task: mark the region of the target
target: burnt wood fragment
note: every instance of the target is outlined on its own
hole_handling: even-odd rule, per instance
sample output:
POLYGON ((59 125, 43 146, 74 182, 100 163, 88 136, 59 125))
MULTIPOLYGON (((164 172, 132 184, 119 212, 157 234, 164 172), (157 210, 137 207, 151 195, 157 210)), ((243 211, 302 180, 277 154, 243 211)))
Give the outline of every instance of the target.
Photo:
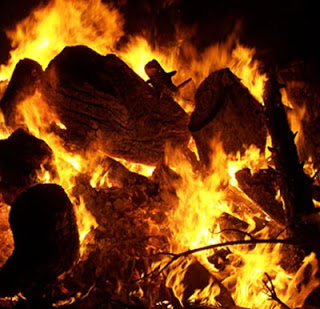
POLYGON ((16 109, 17 105, 28 97, 33 95, 40 86, 42 78, 43 72, 41 66, 36 62, 30 59, 23 59, 18 62, 9 83, 3 96, 0 102, 0 107, 5 117, 6 124, 12 127, 15 127, 17 123, 17 111, 16 109))
POLYGON ((273 159, 278 177, 278 181, 281 194, 284 200, 286 217, 289 224, 295 224, 301 221, 303 216, 309 215, 313 213, 315 209, 312 199, 312 180, 307 177, 303 170, 303 166, 299 161, 297 150, 294 140, 295 136, 290 129, 288 123, 286 114, 282 103, 280 90, 281 86, 277 81, 275 76, 271 76, 268 80, 265 86, 264 95, 265 110, 267 118, 267 123, 272 141, 272 147, 273 159))
POLYGON ((241 231, 244 232, 249 228, 249 224, 227 213, 222 213, 222 215, 218 218, 217 222, 219 223, 220 227, 220 229, 223 233, 223 237, 227 239, 229 241, 235 241, 240 239, 244 239, 244 234, 237 231, 241 231))
POLYGON ((78 258, 79 242, 79 238, 74 210, 72 205, 65 192, 60 186, 53 184, 40 184, 31 188, 20 195, 12 205, 10 213, 9 220, 13 235, 15 247, 13 253, 0 271, 0 295, 5 296, 14 295, 18 292, 22 292, 25 296, 41 293, 46 285, 55 282, 58 276, 69 269, 78 258))
MULTIPOLYGON (((199 262, 195 261, 195 262, 191 264, 187 270, 182 282, 186 288, 185 288, 182 301, 184 305, 188 308, 190 307, 188 299, 196 290, 201 290, 205 288, 209 283, 209 279, 213 280, 213 285, 218 288, 220 292, 215 298, 223 307, 228 308, 235 306, 235 304, 230 293, 222 283, 216 278, 203 266, 199 262)), ((191 304, 191 308, 201 308, 199 303, 191 304)))
POLYGON ((248 90, 234 74, 228 69, 223 69, 210 74, 200 85, 195 95, 196 107, 190 118, 189 128, 196 143, 201 161, 207 166, 210 166, 212 159, 212 139, 220 139, 222 142, 225 153, 236 153, 239 151, 243 154, 249 145, 254 144, 263 152, 266 140, 266 129, 261 105, 252 97, 248 90))
POLYGON ((111 156, 152 165, 159 161, 163 157, 165 145, 169 143, 178 147, 187 145, 190 136, 187 126, 189 117, 177 103, 170 97, 158 98, 155 90, 144 81, 116 56, 111 54, 103 56, 84 46, 66 47, 49 65, 44 74, 42 93, 45 100, 54 107, 61 121, 67 128, 63 133, 63 137, 70 143, 84 149, 93 144, 111 156))
POLYGON ((0 140, 0 191, 4 198, 6 203, 10 205, 20 193, 38 182, 38 174, 42 168, 50 172, 52 176, 56 176, 56 170, 53 161, 53 153, 49 146, 43 141, 33 136, 22 129, 15 130, 8 139, 0 140))
POLYGON ((272 156, 277 174, 280 191, 282 197, 284 201, 285 213, 285 217, 288 228, 286 232, 288 236, 296 240, 299 246, 291 247, 283 244, 282 251, 283 258, 281 262, 282 267, 288 271, 297 271, 302 263, 304 256, 312 251, 319 253, 320 251, 318 241, 313 241, 318 238, 320 233, 317 221, 318 219, 312 199, 312 180, 303 172, 303 165, 299 161, 297 150, 294 140, 295 136, 290 129, 288 124, 287 117, 282 102, 280 90, 282 86, 278 82, 275 75, 271 74, 265 86, 264 95, 265 110, 269 132, 272 140, 272 156))
POLYGON ((176 75, 177 71, 167 72, 166 73, 157 60, 153 59, 152 61, 148 62, 145 66, 145 71, 149 78, 147 82, 153 86, 157 93, 159 97, 167 96, 171 96, 177 92, 191 81, 191 78, 188 79, 176 86, 172 81, 172 77, 176 75))
POLYGON ((289 101, 292 106, 292 110, 288 114, 291 118, 298 117, 300 127, 298 129, 298 136, 295 140, 300 161, 306 161, 311 158, 314 165, 319 169, 320 163, 320 112, 319 114, 320 106, 320 96, 319 87, 308 80, 306 72, 307 68, 305 63, 301 62, 297 62, 291 64, 288 68, 281 70, 277 75, 280 82, 285 85, 285 92, 289 101))
POLYGON ((283 209, 282 202, 276 200, 277 188, 278 190, 276 175, 275 171, 270 168, 268 169, 262 169, 252 175, 250 169, 246 168, 239 171, 235 175, 239 185, 240 189, 260 207, 265 213, 276 221, 281 225, 286 225, 285 214, 283 209))

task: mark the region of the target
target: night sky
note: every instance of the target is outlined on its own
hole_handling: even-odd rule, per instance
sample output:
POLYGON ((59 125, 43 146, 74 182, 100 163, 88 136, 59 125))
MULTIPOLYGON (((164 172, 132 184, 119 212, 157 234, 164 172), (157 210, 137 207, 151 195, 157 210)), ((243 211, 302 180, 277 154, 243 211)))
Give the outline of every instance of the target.
MULTIPOLYGON (((318 41, 320 30, 320 21, 318 10, 314 1, 298 0, 285 1, 278 0, 258 1, 246 0, 238 1, 234 0, 220 1, 210 0, 120 0, 116 1, 104 0, 112 3, 120 9, 124 15, 126 20, 125 30, 127 34, 147 33, 160 44, 164 44, 173 39, 175 24, 197 30, 192 33, 192 40, 200 50, 218 41, 223 41, 234 28, 236 24, 240 22, 242 26, 239 33, 241 44, 257 47, 257 57, 262 60, 267 69, 275 66, 284 67, 293 61, 301 60, 307 63, 310 69, 308 73, 310 78, 320 79, 320 62, 319 58, 320 52, 318 41)), ((34 6, 47 1, 41 0, 7 0, 0 2, 0 63, 5 63, 8 58, 8 52, 10 48, 10 43, 7 39, 3 30, 12 26, 18 21, 27 15, 34 6)))

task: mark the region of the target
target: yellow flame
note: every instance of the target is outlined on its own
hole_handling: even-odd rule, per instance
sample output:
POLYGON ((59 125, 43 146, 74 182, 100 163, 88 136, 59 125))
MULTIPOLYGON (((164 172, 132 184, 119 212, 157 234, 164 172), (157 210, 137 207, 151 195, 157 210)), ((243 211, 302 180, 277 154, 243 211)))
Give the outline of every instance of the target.
MULTIPOLYGON (((189 162, 184 159, 182 155, 175 153, 169 153, 168 162, 182 178, 176 188, 179 199, 179 205, 167 216, 172 237, 170 241, 172 252, 183 252, 187 250, 228 241, 220 231, 220 219, 224 212, 248 224, 243 232, 250 233, 257 227, 253 217, 262 218, 260 213, 253 213, 249 214, 244 211, 229 198, 226 188, 233 183, 235 172, 244 167, 248 167, 254 170, 267 167, 268 163, 256 147, 250 146, 244 156, 227 156, 223 151, 222 144, 215 140, 213 144, 213 173, 205 177, 193 172, 189 162)), ((192 255, 193 257, 181 259, 175 262, 168 271, 166 284, 174 291, 176 297, 182 302, 186 288, 184 281, 186 272, 195 259, 203 265, 214 278, 218 278, 223 285, 228 289, 237 305, 246 308, 272 308, 273 304, 269 300, 262 283, 265 278, 265 273, 269 274, 275 284, 278 296, 283 298, 288 297, 282 288, 294 285, 295 280, 280 265, 282 257, 280 244, 274 245, 258 245, 253 248, 247 246, 239 245, 230 247, 230 252, 227 256, 228 262, 224 269, 220 270, 207 259, 213 254, 212 250, 202 251, 192 255)), ((198 302, 213 306, 217 306, 220 289, 212 278, 204 289, 195 291, 189 299, 190 302, 198 302)), ((272 231, 266 226, 254 236, 258 238, 272 238, 272 231)), ((311 283, 306 285, 306 290, 311 291, 317 283, 314 278, 311 283)), ((301 290, 297 299, 304 299, 308 294, 301 290)), ((312 266, 314 270, 318 269, 315 262, 312 266)), ((249 240, 248 235, 243 238, 249 240)), ((164 260, 162 266, 168 261, 164 260)), ((242 234, 237 234, 238 239, 242 234)), ((298 278, 302 277, 297 273, 298 278)))
POLYGON ((123 24, 123 20, 117 10, 99 0, 89 0, 85 1, 69 0, 52 0, 45 6, 40 6, 31 12, 31 14, 19 23, 14 30, 8 30, 6 33, 11 42, 12 47, 14 48, 10 54, 10 60, 9 65, 0 67, 0 80, 4 80, 9 79, 17 62, 24 58, 29 58, 37 61, 45 69, 50 61, 66 46, 79 45, 87 45, 101 54, 105 54, 113 49, 115 44, 123 34, 122 28, 123 24))
MULTIPOLYGON (((43 169, 38 173, 39 182, 54 182, 59 184, 64 188, 70 199, 76 207, 77 220, 81 243, 90 230, 98 226, 94 218, 86 208, 82 199, 78 202, 72 195, 72 190, 75 184, 75 178, 81 173, 91 170, 95 164, 95 159, 98 155, 92 155, 92 162, 86 160, 83 156, 69 152, 63 146, 63 144, 59 137, 52 133, 50 133, 50 125, 53 123, 61 123, 55 113, 46 103, 37 91, 33 96, 29 97, 19 104, 17 117, 18 121, 26 125, 31 133, 37 137, 45 141, 50 147, 53 150, 58 174, 54 179, 49 172, 43 169)), ((86 248, 82 247, 81 246, 81 255, 86 248)))

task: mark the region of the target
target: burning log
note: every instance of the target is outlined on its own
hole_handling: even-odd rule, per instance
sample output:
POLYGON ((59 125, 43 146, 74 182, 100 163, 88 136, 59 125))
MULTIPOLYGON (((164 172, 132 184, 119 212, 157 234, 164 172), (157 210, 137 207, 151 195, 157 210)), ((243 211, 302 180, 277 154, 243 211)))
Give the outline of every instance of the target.
POLYGON ((312 182, 305 174, 303 170, 303 166, 299 161, 296 146, 294 142, 295 135, 292 132, 289 127, 286 114, 281 99, 281 94, 279 90, 281 88, 274 76, 269 78, 265 86, 264 99, 266 110, 268 128, 272 139, 272 145, 273 158, 278 176, 279 187, 284 200, 287 219, 289 224, 294 225, 301 221, 302 217, 314 213, 314 206, 312 200, 312 182))
POLYGON ((131 70, 126 64, 114 55, 102 56, 84 46, 66 47, 49 65, 45 72, 42 92, 45 99, 50 106, 54 106, 61 121, 67 128, 63 135, 67 141, 84 149, 92 142, 96 142, 103 146, 103 150, 113 157, 119 157, 128 160, 152 165, 159 161, 163 156, 165 144, 171 143, 177 147, 185 147, 189 139, 189 134, 187 126, 188 116, 178 104, 170 97, 160 98, 156 95, 156 91, 131 70))
POLYGON ((188 269, 186 273, 184 278, 183 283, 186 288, 184 293, 184 297, 182 301, 186 307, 197 308, 201 308, 200 304, 190 305, 188 300, 191 295, 197 290, 201 290, 207 286, 209 282, 209 280, 213 280, 212 288, 216 287, 219 291, 218 295, 214 298, 225 308, 230 308, 235 307, 235 304, 230 293, 229 292, 220 281, 213 277, 206 268, 202 266, 199 262, 194 262, 188 269))
POLYGON ((187 125, 189 120, 188 116, 178 104, 170 97, 159 98, 155 89, 151 87, 136 74, 122 61, 114 55, 101 56, 89 48, 82 46, 66 47, 57 57, 52 60, 47 69, 43 72, 38 64, 33 61, 25 59, 19 63, 0 103, 1 108, 5 116, 6 123, 16 129, 15 114, 16 106, 20 101, 33 93, 37 89, 49 106, 55 109, 61 121, 68 129, 59 131, 60 135, 65 139, 66 143, 81 150, 85 150, 90 145, 97 145, 110 155, 132 161, 151 165, 163 158, 164 148, 167 143, 183 147, 187 145, 190 136, 187 125))
POLYGON ((200 85, 195 95, 196 105, 195 109, 190 118, 189 128, 195 140, 198 150, 200 158, 205 165, 209 168, 212 158, 212 139, 219 138, 223 143, 223 147, 226 153, 237 153, 239 150, 242 154, 246 150, 245 146, 256 145, 259 149, 264 150, 266 139, 266 129, 262 111, 262 107, 250 94, 247 88, 243 86, 238 78, 228 69, 223 69, 210 74, 200 85))
POLYGON ((288 232, 289 236, 297 240, 300 245, 296 248, 283 247, 282 251, 284 258, 282 262, 283 267, 288 270, 297 270, 306 254, 312 251, 318 254, 320 249, 318 243, 312 240, 317 239, 320 232, 317 222, 317 216, 312 199, 312 180, 303 172, 303 165, 299 161, 296 146, 294 142, 295 135, 292 132, 289 127, 286 114, 282 103, 280 90, 281 86, 274 75, 271 75, 265 86, 264 97, 268 128, 272 139, 272 146, 273 158, 278 176, 278 182, 281 194, 284 201, 286 221, 288 225, 288 232))
POLYGON ((11 78, 8 86, 1 100, 0 105, 1 109, 3 113, 7 124, 10 124, 11 126, 16 128, 17 120, 17 112, 16 108, 19 103, 28 97, 34 94, 37 88, 39 88, 43 76, 43 72, 41 66, 36 62, 32 60, 28 59, 23 60, 19 61, 11 78))
POLYGON ((179 85, 178 86, 174 85, 171 79, 177 72, 175 71, 170 72, 166 73, 157 60, 156 61, 155 59, 147 63, 145 67, 145 71, 149 78, 151 78, 146 82, 151 84, 155 89, 156 90, 159 97, 168 96, 172 96, 172 95, 191 81, 191 78, 190 78, 183 82, 179 85))
POLYGON ((38 174, 42 168, 50 172, 54 176, 56 171, 52 161, 53 159, 53 153, 49 146, 43 141, 34 137, 22 129, 18 129, 7 139, 0 141, 0 191, 4 198, 6 203, 10 205, 20 193, 38 182, 38 174))
POLYGON ((20 195, 12 205, 9 219, 11 228, 13 233, 15 249, 13 253, 0 271, 0 296, 7 296, 14 295, 19 292, 32 295, 36 294, 40 296, 46 285, 55 282, 58 276, 69 269, 78 257, 79 241, 79 237, 76 222, 75 214, 71 203, 64 191, 60 186, 53 184, 40 184, 31 188, 20 195))
POLYGON ((288 115, 291 119, 295 117, 299 119, 298 135, 295 141, 297 145, 299 158, 302 161, 306 161, 311 158, 316 167, 320 167, 320 129, 319 125, 320 121, 320 116, 319 112, 320 106, 319 88, 308 81, 306 75, 307 68, 305 63, 294 63, 287 68, 278 73, 279 81, 285 85, 285 92, 293 108, 288 115))
POLYGON ((286 224, 285 216, 281 202, 276 200, 277 188, 277 183, 275 171, 270 168, 268 169, 261 169, 256 173, 252 175, 250 169, 246 168, 241 170, 236 173, 236 178, 238 182, 239 186, 244 193, 260 206, 263 211, 281 225, 285 226, 286 224))

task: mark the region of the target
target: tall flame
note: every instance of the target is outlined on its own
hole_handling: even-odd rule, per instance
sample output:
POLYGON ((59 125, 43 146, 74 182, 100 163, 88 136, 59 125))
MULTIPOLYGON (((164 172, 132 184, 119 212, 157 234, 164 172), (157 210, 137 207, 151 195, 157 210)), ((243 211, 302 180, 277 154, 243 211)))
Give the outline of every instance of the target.
POLYGON ((123 34, 122 28, 123 24, 123 19, 117 10, 99 0, 78 1, 74 0, 53 0, 46 6, 41 6, 32 11, 31 14, 19 23, 14 30, 8 30, 6 33, 11 42, 13 49, 10 54, 10 60, 8 66, 0 66, 0 80, 4 80, 9 79, 18 61, 24 58, 29 58, 39 62, 45 70, 50 61, 66 46, 79 45, 86 45, 100 53, 105 54, 113 50, 116 43, 123 34))

